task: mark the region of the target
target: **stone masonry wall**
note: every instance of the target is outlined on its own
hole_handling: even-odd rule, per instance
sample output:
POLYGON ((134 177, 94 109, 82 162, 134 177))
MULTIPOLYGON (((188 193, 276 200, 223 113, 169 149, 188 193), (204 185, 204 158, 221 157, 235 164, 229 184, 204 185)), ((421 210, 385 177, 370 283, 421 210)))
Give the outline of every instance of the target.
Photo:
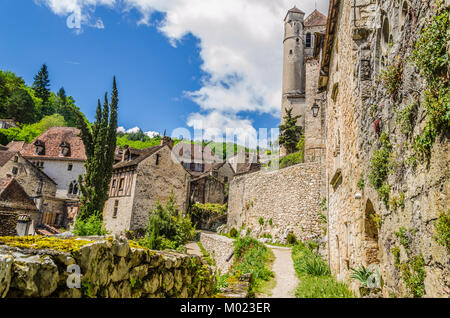
POLYGON ((293 232, 298 239, 320 239, 323 234, 324 230, 319 217, 320 204, 322 197, 321 166, 317 163, 305 163, 274 171, 263 171, 235 177, 230 185, 228 208, 228 217, 227 228, 244 229, 249 228, 253 237, 261 237, 271 235, 273 242, 284 242, 288 233, 293 232), (260 218, 264 224, 260 225, 260 218))
POLYGON ((450 293, 450 259, 445 247, 438 244, 434 238, 436 234, 435 225, 440 213, 448 211, 450 183, 449 158, 450 149, 448 138, 442 135, 438 136, 428 159, 417 157, 414 165, 410 160, 414 153, 413 147, 414 139, 422 134, 426 123, 425 109, 422 104, 425 82, 409 59, 419 33, 431 14, 433 1, 373 1, 357 0, 355 9, 349 1, 341 1, 336 35, 331 60, 327 96, 327 161, 330 268, 338 278, 350 282, 356 291, 360 285, 350 278, 351 268, 358 268, 361 264, 379 266, 384 283, 382 296, 412 297, 412 292, 406 283, 405 268, 409 267, 412 274, 419 278, 419 274, 412 269, 412 260, 422 256, 424 273, 423 288, 425 297, 448 297, 450 293), (388 176, 385 181, 389 188, 387 205, 371 184, 369 176, 372 170, 370 164, 375 152, 381 147, 380 134, 388 135, 391 146, 388 176), (393 95, 388 92, 379 76, 382 71, 401 65, 401 78, 393 95), (412 103, 418 104, 411 120, 411 130, 405 133, 399 124, 398 113, 412 103), (332 179, 340 175, 341 181, 331 186, 332 179))
POLYGON ((212 233, 201 232, 200 237, 200 242, 204 248, 211 256, 215 260, 216 264, 216 270, 220 271, 221 274, 224 274, 228 272, 233 262, 233 257, 234 249, 233 240, 224 236, 212 233))
POLYGON ((130 248, 129 243, 125 240, 101 240, 81 247, 76 253, 65 253, 52 250, 40 250, 22 249, 4 246, 0 246, 0 297, 46 297, 69 298, 95 297, 104 298, 150 298, 176 297, 187 298, 206 297, 214 294, 215 278, 210 269, 199 257, 169 252, 152 251, 145 249, 130 248), (81 288, 69 288, 66 282, 76 283, 71 266, 78 265, 81 270, 81 288))

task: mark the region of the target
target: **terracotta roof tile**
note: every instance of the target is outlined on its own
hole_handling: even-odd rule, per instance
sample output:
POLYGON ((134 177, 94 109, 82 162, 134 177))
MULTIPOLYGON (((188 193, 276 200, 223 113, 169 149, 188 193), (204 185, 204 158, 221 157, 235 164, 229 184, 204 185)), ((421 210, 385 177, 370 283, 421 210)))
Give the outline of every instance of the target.
POLYGON ((161 146, 157 146, 145 149, 139 151, 139 156, 136 158, 130 161, 123 161, 118 163, 112 168, 117 169, 118 169, 132 166, 137 165, 144 160, 164 147, 166 145, 159 145, 161 146))
POLYGON ((18 152, 7 151, 0 151, 0 167, 2 167, 18 152))
POLYGON ((11 141, 6 147, 11 151, 21 151, 24 147, 26 145, 25 141, 11 141))
POLYGON ((85 161, 86 159, 85 148, 83 142, 79 136, 80 132, 77 128, 69 127, 52 127, 42 134, 29 144, 25 145, 21 153, 24 157, 29 158, 38 159, 36 158, 46 159, 73 160, 85 161), (35 143, 38 141, 43 143, 45 148, 45 152, 42 156, 35 153, 35 143), (70 146, 70 152, 68 156, 63 156, 61 153, 61 144, 64 142, 70 146))
POLYGON ((315 11, 312 13, 305 19, 304 24, 305 27, 320 26, 325 26, 327 23, 327 17, 321 13, 317 10, 313 10, 315 11))

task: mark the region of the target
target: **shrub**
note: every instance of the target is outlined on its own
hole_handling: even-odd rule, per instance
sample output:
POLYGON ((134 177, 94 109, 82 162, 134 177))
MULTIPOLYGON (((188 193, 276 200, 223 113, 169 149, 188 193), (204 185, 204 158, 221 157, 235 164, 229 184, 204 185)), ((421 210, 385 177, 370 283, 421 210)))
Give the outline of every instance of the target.
POLYGON ((286 239, 288 244, 294 245, 297 241, 297 239, 294 233, 290 232, 289 232, 286 239))
POLYGON ((233 229, 232 227, 229 233, 229 236, 233 238, 237 238, 239 235, 238 231, 233 227, 233 229))
POLYGON ((264 225, 264 220, 261 216, 258 221, 260 225, 264 225))
POLYGON ((388 66, 380 72, 379 78, 382 82, 382 83, 388 94, 393 95, 397 92, 402 82, 402 72, 403 72, 401 63, 397 61, 396 61, 394 65, 388 66))
POLYGON ((74 234, 78 236, 103 236, 108 234, 103 222, 102 218, 102 214, 99 212, 95 212, 85 219, 79 218, 76 219, 74 227, 74 234))
POLYGON ((183 215, 176 204, 175 201, 173 192, 172 192, 165 206, 160 203, 159 202, 154 210, 149 211, 149 218, 146 230, 146 236, 138 242, 143 246, 152 249, 158 250, 171 249, 182 249, 185 243, 194 237, 197 233, 189 217, 183 215))
POLYGON ((389 135, 384 131, 380 137, 381 145, 380 149, 375 151, 370 162, 370 170, 369 179, 371 183, 377 190, 381 188, 384 182, 387 178, 390 171, 390 167, 389 160, 392 147, 389 139, 389 135))
POLYGON ((302 163, 304 162, 304 153, 302 152, 297 152, 290 154, 280 159, 280 162, 279 167, 282 168, 287 168, 287 167, 302 163))
POLYGON ((422 254, 414 257, 409 261, 405 263, 400 263, 399 268, 402 274, 402 278, 405 283, 408 290, 415 298, 419 298, 423 296, 425 292, 424 282, 426 275, 424 267, 425 265, 424 259, 422 254))
POLYGON ((435 240, 440 244, 447 248, 447 251, 450 252, 450 210, 448 211, 440 214, 439 218, 435 224, 435 228, 437 235, 435 236, 435 240))
POLYGON ((268 264, 271 259, 271 252, 265 245, 252 238, 247 236, 247 237, 237 239, 234 243, 234 251, 235 259, 233 267, 233 273, 237 278, 243 274, 252 274, 253 283, 252 290, 257 290, 264 281, 268 281, 275 275, 269 268, 268 264))

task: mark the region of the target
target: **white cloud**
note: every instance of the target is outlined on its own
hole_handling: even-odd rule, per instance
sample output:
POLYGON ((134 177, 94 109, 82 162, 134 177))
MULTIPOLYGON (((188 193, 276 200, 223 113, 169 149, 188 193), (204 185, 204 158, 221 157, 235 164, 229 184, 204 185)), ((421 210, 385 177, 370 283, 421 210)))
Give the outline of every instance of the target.
MULTIPOLYGON (((142 130, 141 128, 137 126, 129 129, 124 128, 126 127, 121 126, 117 128, 117 132, 120 133, 125 133, 129 134, 136 133, 142 130)), ((144 134, 151 138, 155 137, 160 135, 160 133, 155 131, 146 131, 148 132, 144 132, 144 134)))
POLYGON ((145 132, 144 134, 151 138, 158 136, 160 136, 160 133, 153 131, 147 131, 149 132, 145 132))
MULTIPOLYGON (((283 19, 286 13, 294 4, 308 14, 314 10, 315 1, 298 0, 137 0, 39 0, 45 3, 57 14, 64 15, 73 12, 78 12, 89 17, 96 5, 119 6, 126 11, 134 9, 141 13, 141 18, 137 23, 152 26, 151 15, 156 11, 166 13, 165 18, 157 27, 175 47, 188 33, 192 34, 200 40, 200 55, 203 61, 201 68, 207 75, 203 80, 200 90, 184 92, 185 96, 189 97, 200 106, 200 112, 190 116, 232 124, 240 124, 248 133, 252 123, 238 116, 241 111, 271 114, 279 117, 281 105, 283 19)), ((328 0, 317 0, 317 9, 326 15, 328 10, 328 0)))

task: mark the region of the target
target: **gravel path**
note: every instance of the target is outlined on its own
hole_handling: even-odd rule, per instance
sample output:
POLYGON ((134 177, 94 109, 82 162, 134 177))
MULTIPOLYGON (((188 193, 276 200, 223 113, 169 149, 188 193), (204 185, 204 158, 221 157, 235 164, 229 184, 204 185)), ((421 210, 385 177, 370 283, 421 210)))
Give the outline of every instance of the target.
POLYGON ((275 258, 272 270, 275 274, 276 285, 272 291, 271 298, 295 298, 294 292, 299 282, 294 267, 293 261, 291 256, 292 250, 289 248, 267 246, 271 248, 274 254, 275 258))

